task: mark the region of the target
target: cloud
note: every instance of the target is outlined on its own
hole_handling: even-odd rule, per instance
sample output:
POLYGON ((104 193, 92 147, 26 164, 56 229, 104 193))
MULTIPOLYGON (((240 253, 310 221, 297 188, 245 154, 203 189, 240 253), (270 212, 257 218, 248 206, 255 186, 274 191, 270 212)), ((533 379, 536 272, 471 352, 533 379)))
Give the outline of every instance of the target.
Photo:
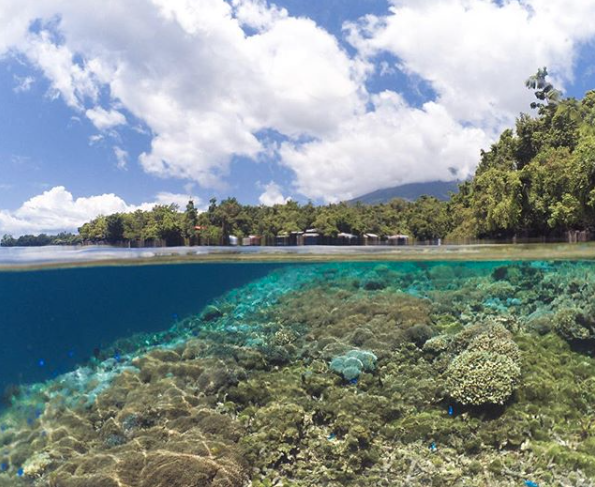
POLYGON ((89 145, 92 146, 99 143, 103 141, 105 137, 103 135, 99 134, 95 134, 89 137, 89 145))
POLYGON ((436 103, 429 102, 419 109, 411 108, 397 93, 386 91, 372 98, 373 110, 361 116, 346 120, 333 135, 324 140, 314 141, 301 145, 286 142, 281 149, 282 160, 297 173, 297 190, 311 198, 334 202, 341 199, 349 199, 379 188, 414 182, 465 179, 474 169, 480 149, 489 143, 489 139, 481 129, 462 126, 450 116, 444 107, 436 103))
POLYGON ((274 5, 269 6, 265 0, 232 0, 235 16, 241 24, 261 31, 272 26, 277 21, 288 17, 288 13, 286 9, 279 8, 274 5))
POLYGON ((307 18, 292 18, 285 11, 258 0, 237 0, 231 4, 223 0, 132 0, 125 2, 91 0, 85 3, 50 0, 44 3, 23 0, 21 9, 11 6, 9 16, 0 21, 0 33, 8 22, 12 24, 0 44, 24 56, 50 80, 52 97, 58 93, 69 106, 86 114, 101 131, 125 122, 123 115, 105 108, 105 100, 98 94, 109 93, 109 102, 123 107, 151 130, 151 149, 140 156, 139 161, 146 172, 162 177, 189 179, 207 187, 219 187, 229 172, 231 160, 236 156, 255 158, 266 148, 256 135, 263 130, 272 129, 288 137, 319 137, 332 130, 340 120, 366 108, 361 93, 362 63, 351 58, 334 37, 307 18), (41 28, 33 31, 27 28, 34 19, 41 28), (89 11, 100 11, 102 15, 88 15, 89 11), (243 28, 258 30, 247 35, 243 28))
POLYGON ((120 112, 116 110, 106 110, 99 106, 86 110, 85 114, 95 126, 99 130, 103 131, 117 126, 126 124, 126 117, 120 112))
POLYGON ((364 63, 374 64, 377 76, 389 75, 392 68, 400 70, 412 79, 425 80, 433 89, 437 97, 418 108, 410 105, 398 94, 390 91, 370 96, 370 110, 342 120, 333 132, 324 137, 302 144, 284 143, 281 150, 282 161, 296 173, 296 190, 312 198, 319 198, 329 201, 353 197, 379 188, 412 182, 461 179, 473 173, 479 159, 480 149, 488 148, 502 130, 513 125, 515 117, 527 109, 534 96, 524 85, 525 79, 545 64, 554 75, 555 84, 562 87, 572 81, 574 65, 579 46, 595 36, 595 25, 583 21, 595 15, 595 3, 576 0, 534 0, 497 2, 489 0, 393 0, 390 13, 385 16, 369 16, 344 26, 348 40, 357 50, 364 63), (395 57, 391 67, 385 60, 387 52, 395 57))
POLYGON ((54 38, 49 31, 43 30, 38 35, 28 34, 27 42, 20 46, 23 52, 36 67, 52 82, 48 94, 53 100, 59 96, 71 107, 78 110, 82 110, 86 101, 96 102, 99 92, 99 87, 95 81, 93 71, 75 62, 74 53, 66 44, 59 45, 54 43, 54 38))
POLYGON ((26 201, 20 208, 13 212, 5 210, 0 210, 0 233, 9 233, 14 234, 68 231, 73 231, 87 221, 100 214, 106 214, 125 211, 129 211, 130 207, 120 198, 113 194, 106 194, 76 199, 62 186, 57 186, 45 192, 26 201))
POLYGON ((127 151, 118 146, 114 146, 113 148, 114 152, 117 162, 117 167, 122 170, 126 170, 127 168, 128 163, 129 159, 129 155, 127 151))
POLYGON ((155 204, 160 204, 167 205, 174 204, 178 205, 181 210, 184 210, 186 206, 190 199, 194 200, 195 205, 199 205, 201 203, 200 199, 187 194, 183 194, 167 192, 160 192, 156 195, 155 204))
POLYGON ((595 37, 595 24, 584 20, 595 16, 595 2, 580 0, 391 0, 390 12, 384 16, 368 16, 345 26, 346 37, 354 49, 347 50, 339 40, 307 17, 297 17, 265 0, 157 0, 104 1, 22 0, 0 10, 0 56, 14 55, 25 58, 49 79, 52 97, 60 96, 75 112, 88 117, 100 131, 111 131, 128 122, 144 130, 151 139, 150 148, 138 158, 144 171, 162 178, 180 178, 206 187, 223 188, 235 158, 274 159, 294 171, 296 190, 309 197, 334 201, 385 186, 407 182, 464 177, 474 170, 481 148, 487 148, 503 127, 510 126, 518 113, 528 107, 532 96, 522 82, 539 67, 547 64, 560 87, 572 82, 578 48, 595 37), (372 76, 384 76, 383 86, 395 70, 430 85, 436 96, 415 107, 396 89, 380 93, 369 93, 372 76), (262 133, 279 135, 270 139, 262 133))
POLYGON ((548 66, 561 87, 572 80, 574 66, 579 45, 595 36, 595 25, 583 20, 595 16, 595 2, 579 0, 509 0, 502 2, 487 0, 428 0, 418 1, 392 0, 391 14, 383 17, 369 16, 356 23, 346 26, 349 40, 365 58, 372 59, 379 53, 391 53, 396 57, 395 65, 407 74, 418 76, 430 83, 437 94, 436 102, 442 105, 454 119, 471 123, 492 132, 510 124, 520 111, 528 108, 532 95, 524 86, 524 81, 541 66, 548 66))
POLYGON ((267 206, 271 206, 279 204, 283 204, 287 202, 291 198, 285 198, 282 193, 279 185, 274 182, 269 182, 265 187, 265 191, 259 196, 259 200, 260 204, 267 206))
POLYGON ((30 90, 36 79, 31 76, 20 77, 18 76, 14 76, 14 81, 15 79, 16 84, 13 90, 16 93, 22 93, 26 92, 30 90))
MULTIPOLYGON (((154 201, 135 205, 128 204, 120 197, 112 193, 94 196, 74 198, 72 194, 62 186, 57 186, 24 202, 21 207, 14 211, 0 210, 0 234, 14 234, 12 235, 47 233, 54 234, 63 231, 75 232, 83 224, 100 215, 105 215, 120 212, 131 212, 138 209, 149 210, 158 204, 178 204, 183 208, 188 201, 188 195, 162 192, 157 194, 154 201)), ((194 198, 196 206, 201 203, 199 199, 194 198)))

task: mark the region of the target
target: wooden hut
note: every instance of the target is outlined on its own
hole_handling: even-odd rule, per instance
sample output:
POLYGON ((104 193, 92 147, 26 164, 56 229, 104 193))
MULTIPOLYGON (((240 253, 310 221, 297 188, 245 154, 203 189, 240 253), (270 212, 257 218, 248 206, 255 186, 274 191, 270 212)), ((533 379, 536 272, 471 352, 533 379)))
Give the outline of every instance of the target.
POLYGON ((357 236, 353 234, 349 233, 345 233, 343 232, 338 234, 334 242, 338 245, 356 245, 357 243, 357 236))
POLYGON ((304 232, 300 231, 294 231, 290 233, 289 238, 289 245, 292 246, 296 246, 303 245, 303 238, 304 232))
POLYGON ((303 245, 318 245, 320 241, 320 235, 317 230, 318 229, 309 229, 303 233, 302 237, 303 245))
POLYGON ((400 234, 395 234, 397 235, 392 235, 388 237, 388 244, 391 245, 398 246, 407 245, 409 242, 409 236, 400 234))
POLYGON ((262 242, 262 236, 251 235, 250 236, 243 238, 242 245, 247 246, 260 246, 262 242))
POLYGON ((380 238, 378 235, 370 233, 366 233, 363 237, 363 244, 366 245, 379 245, 380 243, 380 238))
POLYGON ((275 236, 275 246, 289 246, 290 244, 290 235, 286 233, 281 233, 275 236))

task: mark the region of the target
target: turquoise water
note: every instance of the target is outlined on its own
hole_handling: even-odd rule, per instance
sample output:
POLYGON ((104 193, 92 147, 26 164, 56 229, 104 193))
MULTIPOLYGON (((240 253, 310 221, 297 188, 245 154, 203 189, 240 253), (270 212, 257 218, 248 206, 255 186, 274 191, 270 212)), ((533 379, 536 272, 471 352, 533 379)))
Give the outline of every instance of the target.
POLYGON ((452 486, 595 486, 595 263, 588 261, 539 261, 519 262, 334 262, 322 264, 192 264, 97 267, 0 273, 0 383, 4 391, 0 421, 0 486, 89 487, 214 487, 447 485, 452 486))

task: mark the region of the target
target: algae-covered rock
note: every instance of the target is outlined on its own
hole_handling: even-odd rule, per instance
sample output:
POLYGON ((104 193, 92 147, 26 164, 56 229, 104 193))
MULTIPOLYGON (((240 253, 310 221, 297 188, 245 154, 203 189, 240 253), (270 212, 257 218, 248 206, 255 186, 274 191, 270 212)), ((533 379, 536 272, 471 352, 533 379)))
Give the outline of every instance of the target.
POLYGON ((203 311, 201 317, 204 321, 212 321, 223 316, 223 312, 217 306, 213 305, 208 305, 203 311))
POLYGON ((510 397, 519 384, 521 373, 520 367, 514 359, 505 355, 478 350, 470 350, 462 353, 452 361, 446 372, 447 377, 446 385, 449 396, 461 404, 478 406, 488 404, 504 404, 510 397))
POLYGON ((581 343, 591 341, 595 341, 595 329, 580 310, 575 308, 562 308, 554 315, 554 328, 558 334, 571 343, 581 343))

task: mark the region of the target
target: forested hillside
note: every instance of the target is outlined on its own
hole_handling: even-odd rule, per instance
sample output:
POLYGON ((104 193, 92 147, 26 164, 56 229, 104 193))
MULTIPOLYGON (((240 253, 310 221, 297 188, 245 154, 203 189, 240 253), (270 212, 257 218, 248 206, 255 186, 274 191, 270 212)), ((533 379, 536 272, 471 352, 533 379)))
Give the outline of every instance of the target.
MULTIPOLYGON (((517 120, 515 130, 505 130, 489 151, 483 152, 473 180, 462 184, 459 193, 451 198, 449 215, 453 217, 451 235, 487 237, 519 235, 524 236, 543 236, 563 234, 567 230, 592 230, 595 225, 595 91, 588 92, 582 100, 566 99, 558 102, 557 97, 536 89, 536 96, 543 101, 532 104, 537 111, 537 116, 522 114, 517 120)), ((541 71, 542 85, 549 86, 544 80, 546 72, 541 71)))

